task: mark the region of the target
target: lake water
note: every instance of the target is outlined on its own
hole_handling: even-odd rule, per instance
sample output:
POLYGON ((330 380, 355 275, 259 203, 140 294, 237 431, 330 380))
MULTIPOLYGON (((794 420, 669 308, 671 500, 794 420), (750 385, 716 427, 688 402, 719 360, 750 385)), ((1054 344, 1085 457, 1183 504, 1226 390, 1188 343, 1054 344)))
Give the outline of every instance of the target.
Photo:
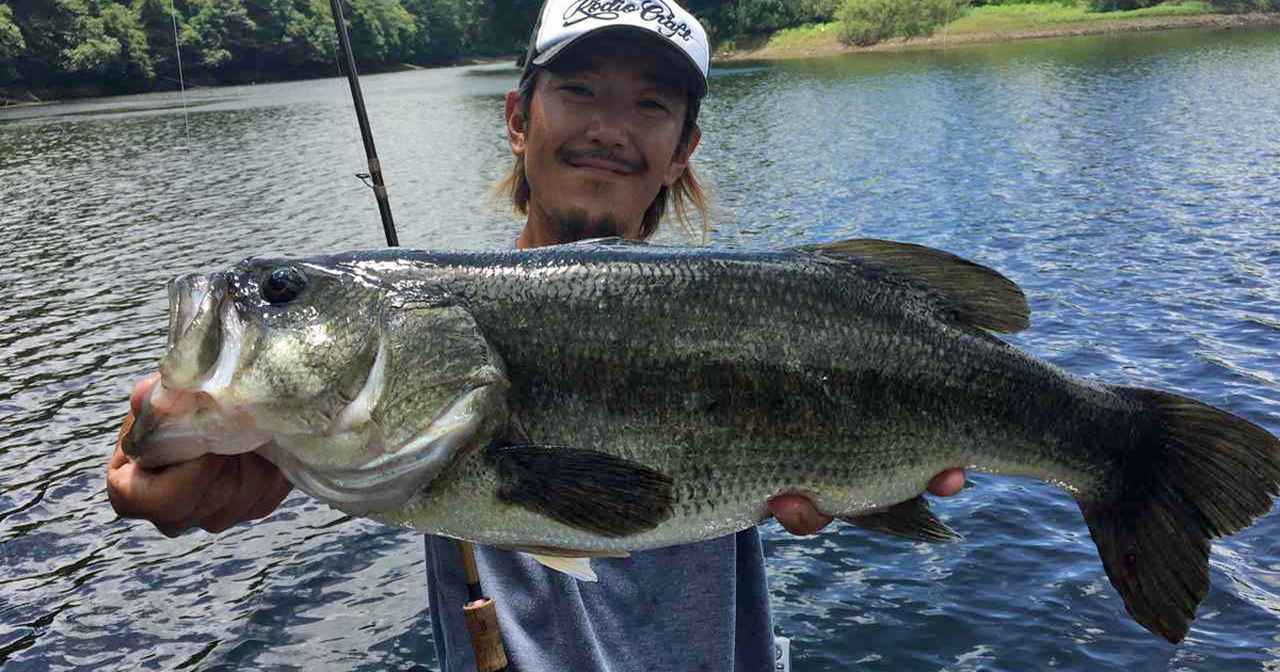
MULTIPOLYGON (((165 341, 165 280, 178 272, 211 271, 255 253, 311 254, 383 244, 372 193, 355 178, 364 160, 344 80, 190 90, 185 115, 177 93, 0 111, 0 665, 6 670, 194 669, 421 670, 434 668, 420 537, 344 517, 295 492, 272 518, 216 537, 197 532, 170 541, 142 522, 117 519, 104 498, 104 467, 131 383, 155 367, 165 341)), ((1280 430, 1280 32, 1229 31, 1080 38, 716 69, 696 166, 717 197, 708 245, 760 249, 854 237, 886 237, 939 247, 998 268, 1027 290, 1034 324, 1013 343, 1086 378, 1180 391, 1280 430)), ((796 670, 1280 670, 1280 514, 1213 546, 1211 590, 1185 643, 1174 648, 1133 623, 1107 581, 1075 503, 1063 492, 1030 480, 971 474, 971 488, 933 506, 968 541, 940 546, 907 543, 838 525, 813 538, 792 538, 770 524, 766 536, 776 629, 792 639, 796 670)), ((484 198, 509 161, 502 131, 502 95, 516 81, 514 69, 491 66, 369 76, 363 81, 403 245, 427 248, 510 246, 520 223, 484 198)))

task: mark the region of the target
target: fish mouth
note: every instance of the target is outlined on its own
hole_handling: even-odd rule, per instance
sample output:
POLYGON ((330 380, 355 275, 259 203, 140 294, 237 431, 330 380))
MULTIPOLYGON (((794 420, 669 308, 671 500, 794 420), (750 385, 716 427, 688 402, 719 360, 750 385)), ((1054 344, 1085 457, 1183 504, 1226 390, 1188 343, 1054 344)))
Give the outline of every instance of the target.
POLYGON ((216 273, 207 276, 194 274, 177 277, 168 283, 169 309, 169 329, 166 353, 160 365, 160 378, 143 401, 134 423, 121 442, 124 453, 143 468, 157 468, 187 461, 208 453, 229 455, 251 452, 271 438, 257 429, 249 416, 222 408, 217 396, 227 387, 240 361, 244 343, 244 324, 229 296, 226 274, 216 273))
POLYGON ((206 276, 194 274, 177 277, 167 285, 170 303, 168 349, 160 367, 162 383, 171 390, 199 391, 214 395, 226 387, 239 362, 244 342, 244 325, 230 296, 228 279, 225 274, 217 273, 206 276))
POLYGON ((220 284, 219 290, 225 290, 225 278, 220 283, 208 276, 196 274, 190 274, 175 278, 166 285, 169 302, 169 310, 168 337, 167 348, 173 348, 179 337, 191 327, 198 311, 206 307, 206 299, 212 298, 212 290, 220 284))

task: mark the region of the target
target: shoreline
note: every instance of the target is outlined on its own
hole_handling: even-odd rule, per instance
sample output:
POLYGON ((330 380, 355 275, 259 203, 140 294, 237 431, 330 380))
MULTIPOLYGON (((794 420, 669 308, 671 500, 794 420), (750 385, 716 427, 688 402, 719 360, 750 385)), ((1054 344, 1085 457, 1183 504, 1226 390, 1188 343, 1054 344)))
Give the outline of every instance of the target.
MULTIPOLYGON (((0 112, 12 109, 50 105, 88 99, 170 92, 178 92, 177 86, 170 88, 157 88, 148 90, 115 92, 84 87, 71 88, 64 90, 0 89, 0 112), (45 94, 43 98, 36 94, 45 94)), ((475 65, 491 65, 515 61, 516 56, 465 56, 452 63, 436 65, 419 65, 407 63, 396 63, 363 69, 358 72, 362 77, 381 74, 475 65)), ((187 81, 187 90, 220 88, 258 84, 268 84, 331 78, 336 76, 330 73, 279 79, 267 77, 256 80, 235 80, 221 81, 194 79, 187 81)))
POLYGON ((948 33, 945 26, 929 37, 917 38, 894 38, 866 47, 844 45, 838 40, 834 30, 820 40, 810 40, 802 44, 777 46, 768 44, 767 37, 762 45, 716 53, 712 59, 717 63, 729 63, 745 61, 770 61, 828 57, 854 53, 943 49, 959 46, 1000 43, 1020 40, 1198 28, 1222 30, 1253 27, 1280 26, 1280 13, 1245 13, 1237 14, 1208 13, 1184 16, 1162 16, 1107 19, 1065 23, 1023 30, 948 33))
MULTIPOLYGON (((830 57, 867 52, 934 50, 973 45, 992 44, 1033 39, 1186 29, 1229 30, 1239 28, 1280 27, 1280 13, 1255 12, 1234 14, 1206 12, 1201 14, 1109 18, 1046 24, 1026 29, 950 32, 945 25, 931 36, 919 38, 893 38, 868 46, 847 46, 837 39, 836 23, 825 24, 819 36, 771 44, 776 34, 761 36, 745 47, 718 51, 712 54, 712 62, 724 64, 753 61, 773 61, 830 57)), ((75 100, 129 94, 79 89, 60 91, 40 91, 47 97, 39 98, 35 91, 26 89, 8 90, 0 89, 0 110, 49 105, 75 100)), ((509 61, 512 57, 484 56, 467 56, 447 65, 389 64, 361 72, 367 75, 458 66, 491 64, 509 61)), ((239 85, 244 82, 229 81, 217 83, 193 83, 193 87, 210 88, 239 85)), ((298 81, 302 79, 264 79, 263 83, 298 81)))

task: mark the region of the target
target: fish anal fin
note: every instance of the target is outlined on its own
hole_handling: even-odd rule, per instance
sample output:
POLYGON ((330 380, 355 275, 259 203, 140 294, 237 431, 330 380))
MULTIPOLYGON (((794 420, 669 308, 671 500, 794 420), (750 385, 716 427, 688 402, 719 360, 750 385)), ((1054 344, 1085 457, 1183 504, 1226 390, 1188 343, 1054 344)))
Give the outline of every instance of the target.
POLYGON ((949 542, 963 539, 962 535, 937 519, 931 511, 926 500, 921 495, 880 510, 855 516, 844 516, 841 520, 866 529, 923 542, 949 542))
POLYGON ((499 481, 497 495, 500 501, 532 511, 572 527, 608 537, 622 537, 650 530, 671 516, 673 511, 672 479, 667 475, 635 462, 597 451, 563 447, 532 445, 492 446, 486 450, 486 458, 496 469, 499 481))
POLYGON ((515 551, 533 555, 569 558, 628 558, 631 554, 627 551, 571 549, 538 545, 505 545, 497 547, 504 550, 515 551))
POLYGON ((582 557, 569 557, 554 555, 545 555, 529 553, 530 557, 542 565, 552 570, 566 574, 578 580, 586 582, 596 582, 598 578, 590 564, 590 558, 582 557))
POLYGON ((646 241, 640 240, 630 239, 618 236, 607 236, 605 237, 590 238, 561 244, 565 245, 590 246, 619 246, 642 247, 650 247, 652 245, 646 241))
POLYGON ((874 239, 852 239, 843 241, 793 248, 798 251, 852 258, 876 262, 916 279, 948 299, 955 319, 961 323, 998 332, 1013 333, 1029 327, 1030 315, 1026 297, 1016 283, 992 269, 941 250, 914 244, 874 239))

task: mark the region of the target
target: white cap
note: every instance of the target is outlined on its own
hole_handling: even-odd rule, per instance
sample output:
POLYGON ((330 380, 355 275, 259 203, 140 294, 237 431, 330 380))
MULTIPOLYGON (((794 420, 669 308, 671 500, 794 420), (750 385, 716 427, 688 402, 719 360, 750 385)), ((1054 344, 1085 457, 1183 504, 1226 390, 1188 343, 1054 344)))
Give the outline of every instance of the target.
POLYGON ((668 45, 685 58, 691 67, 690 80, 695 85, 694 96, 700 98, 706 93, 710 54, 705 30, 695 17, 672 0, 545 0, 525 58, 525 78, 534 67, 546 65, 567 47, 588 35, 605 30, 641 31, 668 45))

